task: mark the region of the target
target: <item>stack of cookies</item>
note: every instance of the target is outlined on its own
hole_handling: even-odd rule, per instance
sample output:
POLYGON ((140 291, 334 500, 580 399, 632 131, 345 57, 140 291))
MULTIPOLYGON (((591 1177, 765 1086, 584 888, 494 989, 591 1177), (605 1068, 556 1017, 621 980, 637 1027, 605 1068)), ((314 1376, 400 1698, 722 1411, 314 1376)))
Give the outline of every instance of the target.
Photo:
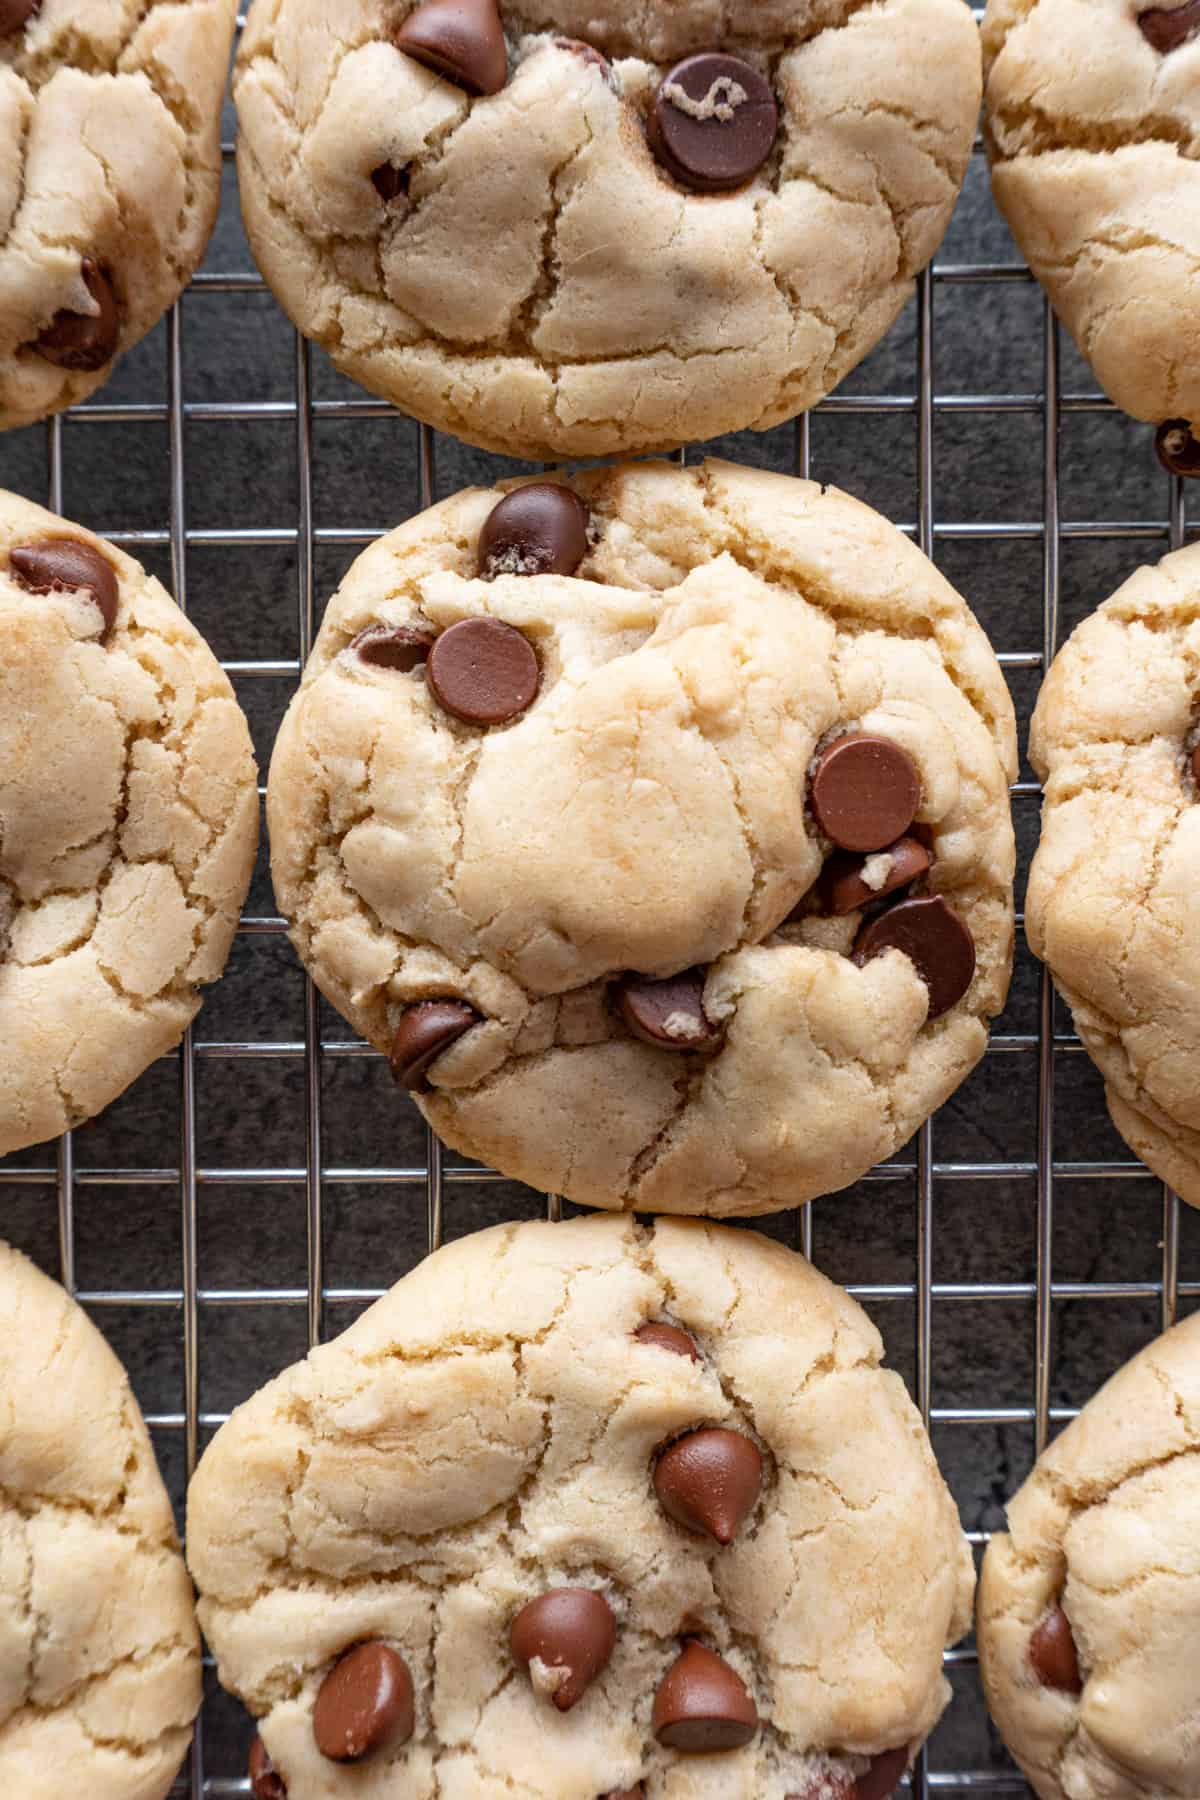
MULTIPOLYGON (((974 1563, 923 1425, 863 1311, 799 1255, 718 1221, 760 1216, 844 1189, 888 1159, 977 1066, 1012 966, 1014 843, 1008 791, 1018 771, 1011 698, 995 654, 963 599, 902 532, 835 489, 709 459, 694 466, 627 458, 792 418, 832 389, 882 337, 934 254, 966 173, 984 76, 978 32, 960 0, 253 0, 236 65, 241 207, 265 279, 305 335, 374 393, 482 448, 534 460, 626 459, 458 493, 371 544, 331 601, 275 745, 267 794, 271 871, 292 941, 314 979, 448 1145, 511 1176, 593 1210, 566 1224, 503 1225, 440 1249, 365 1315, 240 1407, 217 1434, 191 1483, 188 1559, 197 1611, 144 1425, 122 1370, 74 1302, 14 1252, 0 1246, 0 1796, 164 1800, 199 1703, 199 1618, 224 1684, 259 1726, 248 1755, 255 1800, 888 1800, 948 1705, 942 1654, 968 1630, 974 1563)), ((217 660, 165 592, 130 556, 16 495, 0 495, 0 1155, 92 1119, 175 1044, 223 971, 259 840, 250 732, 217 660)), ((1200 1206, 1200 907, 1188 878, 1200 825, 1200 547, 1137 574, 1074 634, 1045 682, 1030 751, 1046 781, 1026 925, 1104 1076, 1113 1118, 1138 1155, 1200 1206)), ((1037 1792, 1048 1800, 1200 1794, 1189 1523, 1200 1446, 1200 1332, 1182 1325, 1121 1372, 1046 1453, 985 1558, 977 1630, 986 1689, 997 1723, 1037 1792)), ((187 0, 133 18, 119 0, 0 0, 0 426, 25 425, 89 395, 175 298, 204 253, 219 177, 218 116, 233 0, 187 0)), ((1160 425, 1160 454, 1200 473, 1200 402, 1185 326, 1195 294, 1194 87, 1200 78, 1200 7, 1137 9, 1134 0, 991 0, 983 29, 996 198, 1082 347, 1119 403, 1160 425)))

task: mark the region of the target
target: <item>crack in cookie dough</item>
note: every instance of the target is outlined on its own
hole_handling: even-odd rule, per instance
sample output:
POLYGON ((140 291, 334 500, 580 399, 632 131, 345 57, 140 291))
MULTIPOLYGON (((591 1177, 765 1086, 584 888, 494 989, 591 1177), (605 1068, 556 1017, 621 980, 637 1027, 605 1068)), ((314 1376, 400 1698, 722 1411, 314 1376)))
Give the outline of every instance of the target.
POLYGON ((447 1142, 533 1184, 595 1206, 728 1214, 770 1211, 846 1185, 901 1145, 978 1061, 1007 987, 1011 957, 1013 846, 1007 784, 1015 769, 1015 730, 1008 692, 986 640, 960 598, 901 534, 844 494, 712 462, 696 471, 646 464, 579 475, 571 485, 591 510, 591 542, 576 575, 476 577, 479 533, 500 495, 468 491, 401 527, 359 559, 333 602, 274 752, 268 800, 276 894, 298 951, 324 992, 366 1038, 390 1054, 405 1009, 429 1000, 466 1004, 482 1020, 431 1062, 420 1105, 447 1142), (893 741, 914 767, 933 868, 923 883, 969 927, 978 961, 968 993, 931 1020, 928 991, 905 955, 850 961, 862 912, 823 918, 817 884, 829 847, 806 804, 814 755, 838 734, 859 730, 893 741), (371 667, 351 647, 358 633, 389 627, 433 636, 468 618, 493 618, 524 634, 540 662, 540 693, 523 714, 484 732, 444 712, 421 674, 371 667), (660 980, 702 970, 704 1018, 681 1019, 677 1050, 639 1040, 609 1002, 619 976, 660 980))
POLYGON ((68 1790, 94 1800, 163 1800, 185 1753, 201 1695, 200 1650, 188 1580, 150 1440, 122 1369, 94 1327, 63 1291, 14 1251, 0 1243, 0 1792, 27 1800, 55 1800, 68 1790))
MULTIPOLYGON (((498 95, 474 100, 398 50, 392 39, 403 18, 377 0, 358 0, 318 23, 299 0, 255 0, 235 75, 243 214, 257 259, 283 308, 348 374, 425 420, 494 451, 547 459, 664 448, 746 426, 765 429, 819 400, 873 347, 899 313, 942 237, 966 170, 981 90, 977 31, 958 0, 892 0, 819 5, 691 0, 668 14, 612 3, 502 6, 510 53, 509 81, 498 95), (765 167, 743 190, 717 197, 684 192, 654 159, 642 129, 657 87, 680 57, 718 45, 770 78, 782 111, 778 145, 765 167), (407 171, 406 192, 384 201, 371 177, 384 166, 407 171)), ((733 84, 698 99, 675 84, 693 117, 722 116, 735 100, 733 84)))
POLYGON ((1200 119, 1195 100, 1200 69, 1200 37, 1163 55, 1139 29, 1140 0, 989 0, 984 22, 986 129, 995 197, 1031 267, 1111 398, 1133 417, 1150 421, 1200 417, 1200 368, 1191 350, 1200 321, 1195 270, 1200 256, 1200 119))
POLYGON ((888 1747, 919 1747, 949 1699, 940 1652, 966 1628, 973 1585, 971 1557, 916 1413, 898 1377, 882 1370, 880 1337, 857 1305, 792 1253, 759 1237, 700 1223, 594 1218, 559 1225, 502 1226, 458 1242, 426 1261, 350 1329, 237 1409, 205 1455, 189 1492, 189 1555, 221 1681, 253 1710, 292 1800, 328 1800, 358 1792, 435 1800, 587 1800, 642 1780, 649 1800, 700 1800, 719 1791, 723 1800, 785 1800, 821 1775, 851 1777, 888 1747), (411 1739, 355 1767, 337 1767, 318 1754, 313 1735, 314 1698, 332 1664, 350 1644, 381 1639, 403 1655, 417 1694, 411 1739), (709 1424, 751 1436, 767 1460, 758 1506, 728 1547, 672 1523, 656 1497, 651 1474, 658 1449, 709 1424), (550 1707, 509 1653, 509 1626, 524 1606, 552 1587, 585 1585, 604 1593, 617 1621, 612 1657, 570 1713, 550 1707), (754 1741, 711 1762, 659 1746, 650 1725, 653 1695, 686 1633, 702 1636, 751 1690, 760 1722, 754 1741), (699 1360, 637 1342, 636 1330, 666 1316, 692 1337, 699 1360))
POLYGON ((1011 1750, 1042 1800, 1142 1800, 1197 1791, 1200 1773, 1193 1723, 1200 1700, 1200 1678, 1187 1652, 1200 1606, 1194 1520, 1200 1497, 1200 1318, 1193 1317, 1142 1351, 1097 1394, 1042 1458, 1008 1509, 1009 1534, 994 1537, 983 1565, 976 1632, 989 1707, 1011 1750), (1031 1657, 1031 1641, 1043 1618, 1061 1605, 1077 1654, 1083 1691, 1077 1694, 1044 1684, 1031 1657))
POLYGON ((208 648, 158 584, 127 555, 18 497, 0 493, 0 691, 0 866, 3 933, 0 974, 0 1155, 53 1137, 99 1112, 157 1057, 173 1047, 200 1007, 200 985, 215 980, 224 967, 250 878, 258 836, 257 776, 247 727, 228 682, 208 648), (34 592, 9 559, 22 546, 64 540, 93 547, 118 579, 119 613, 112 632, 98 638, 99 615, 86 590, 34 592))
POLYGON ((1200 850, 1200 814, 1189 760, 1200 704, 1200 553, 1190 547, 1138 572, 1070 637, 1050 671, 1033 720, 1029 755, 1045 784, 1042 836, 1030 875, 1026 917, 1029 946, 1048 965, 1086 1047, 1104 1077, 1108 1104, 1116 1127, 1137 1155, 1193 1205, 1200 1205, 1200 1122, 1193 1073, 1200 1046, 1200 931, 1190 870, 1200 850))
POLYGON ((85 257, 99 266, 114 289, 120 322, 114 356, 140 340, 176 298, 204 254, 221 197, 220 109, 235 21, 235 0, 159 0, 145 8, 132 0, 94 0, 83 10, 72 0, 45 0, 22 28, 0 39, 0 429, 26 424, 84 399, 111 374, 111 355, 100 366, 64 368, 38 351, 36 340, 61 310, 89 313, 95 309, 80 270, 85 257))

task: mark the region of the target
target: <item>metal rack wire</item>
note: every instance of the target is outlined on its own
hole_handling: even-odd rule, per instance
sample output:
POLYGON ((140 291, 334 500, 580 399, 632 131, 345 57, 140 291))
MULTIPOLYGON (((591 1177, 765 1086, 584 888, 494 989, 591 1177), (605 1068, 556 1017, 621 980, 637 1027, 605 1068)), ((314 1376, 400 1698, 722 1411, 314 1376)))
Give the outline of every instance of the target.
MULTIPOLYGON (((306 981, 301 1036, 273 1041, 219 1041, 189 1030, 178 1057, 180 1135, 173 1166, 77 1168, 73 1141, 0 1164, 0 1186, 32 1186, 57 1195, 59 1277, 103 1323, 110 1308, 156 1311, 177 1322, 182 1339, 182 1390, 177 1408, 148 1414, 154 1433, 181 1436, 186 1471, 193 1469, 203 1435, 224 1416, 202 1407, 200 1337, 225 1310, 253 1305, 304 1310, 310 1344, 324 1336, 326 1308, 374 1298, 373 1288, 329 1286, 324 1278, 325 1201, 332 1190, 366 1183, 424 1196, 428 1249, 442 1241, 445 1183, 492 1186, 492 1172, 450 1163, 429 1131, 423 1161, 364 1168, 326 1162, 322 1115, 322 1072, 339 1059, 374 1055, 367 1045, 322 1036, 317 994, 306 981), (197 1099, 210 1066, 234 1059, 272 1059, 303 1069, 303 1162, 290 1166, 203 1166, 198 1156, 197 1099), (199 1195, 206 1189, 250 1184, 303 1191, 307 1279, 296 1286, 201 1286, 199 1195), (153 1190, 147 1201, 178 1207, 179 1286, 79 1286, 76 1268, 76 1200, 81 1191, 107 1187, 153 1190)), ((1121 1181, 1146 1175, 1134 1160, 1066 1160, 1055 1155, 1055 1069, 1059 1059, 1081 1055, 1077 1039, 1057 1027, 1052 990, 1042 973, 1035 1032, 996 1034, 987 1055, 1036 1060, 1037 1102, 1032 1154, 1008 1161, 937 1160, 938 1118, 923 1127, 911 1152, 866 1177, 867 1182, 909 1183, 915 1209, 915 1256, 911 1279, 852 1287, 864 1301, 914 1308, 916 1398, 933 1427, 1027 1425, 1038 1449, 1070 1408, 1052 1406, 1054 1303, 1077 1299, 1154 1301, 1164 1326, 1173 1321, 1181 1296, 1200 1296, 1200 1281, 1181 1281, 1179 1203, 1168 1190, 1163 1193, 1161 1264, 1156 1280, 1055 1281, 1053 1263, 1056 1184, 1060 1179, 1121 1181), (933 1350, 934 1302, 1012 1302, 1031 1307, 1035 1349, 1033 1390, 1026 1405, 935 1406, 933 1350), (934 1280, 934 1195, 940 1184, 977 1184, 1028 1180, 1036 1208, 1036 1268, 1033 1280, 947 1282, 934 1280)), ((314 398, 310 349, 295 339, 292 396, 289 400, 188 400, 182 349, 188 301, 176 306, 166 323, 166 403, 127 404, 100 398, 48 427, 48 505, 62 510, 67 431, 81 458, 89 453, 90 426, 108 422, 166 425, 170 454, 169 514, 162 526, 107 534, 136 553, 159 546, 169 552, 173 592, 187 606, 190 553, 207 546, 283 546, 295 550, 298 658, 234 659, 224 665, 239 682, 294 683, 312 642, 316 613, 315 552, 324 544, 357 550, 374 531, 314 525, 314 425, 394 415, 372 398, 314 398), (249 419, 292 422, 297 472, 294 524, 204 530, 189 526, 185 423, 249 419)), ((841 394, 823 403, 822 413, 893 415, 912 420, 917 446, 917 518, 906 527, 929 554, 943 541, 1029 539, 1042 546, 1042 637, 1038 645, 1000 654, 1007 670, 1040 672, 1058 645, 1062 545, 1073 538, 1144 538, 1155 555, 1184 541, 1183 484, 1172 482, 1168 518, 1110 522, 1061 516, 1058 433, 1066 414, 1110 410, 1100 395, 1060 392, 1058 327, 1044 309, 1041 391, 968 395, 940 392, 935 381, 935 295, 965 285, 1029 282, 1019 264, 943 263, 922 277, 917 297, 917 386, 905 395, 841 394), (1043 514, 1023 522, 954 522, 935 514, 934 419, 954 413, 977 418, 1019 412, 1041 420, 1043 514)), ((1017 1792, 1024 1784, 1010 1765, 944 1767, 931 1754, 918 1760, 913 1791, 1017 1792)), ((195 1800, 249 1792, 241 1771, 213 1769, 199 1725, 190 1764, 174 1790, 195 1800)), ((205 273, 193 283, 194 294, 257 294, 264 284, 252 273, 205 273)), ((421 506, 436 498, 435 434, 414 426, 421 506)), ((806 476, 812 463, 811 422, 806 415, 795 426, 795 471, 806 476)), ((796 1246, 821 1261, 811 1207, 793 1219, 796 1246)), ((280 934, 284 923, 272 916, 246 916, 240 930, 251 937, 280 934)), ((1022 780, 1013 788, 1016 808, 1037 807, 1037 784, 1022 780)), ((949 1653, 951 1669, 971 1671, 975 1654, 969 1646, 949 1653)), ((559 1217, 559 1201, 547 1198, 548 1216, 559 1217)))

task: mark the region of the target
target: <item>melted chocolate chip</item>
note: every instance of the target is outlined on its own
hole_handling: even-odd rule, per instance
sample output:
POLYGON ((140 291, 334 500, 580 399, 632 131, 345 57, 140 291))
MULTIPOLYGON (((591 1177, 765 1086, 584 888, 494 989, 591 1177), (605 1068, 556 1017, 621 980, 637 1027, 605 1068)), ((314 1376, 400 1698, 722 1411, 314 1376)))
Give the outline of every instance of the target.
POLYGON ((398 1085, 410 1091, 420 1092, 426 1090, 426 1072, 440 1056, 480 1021, 480 1015, 466 1003, 455 1000, 428 1000, 409 1006, 402 1014, 394 1036, 389 1057, 391 1072, 398 1085))
POLYGON ((757 1707, 741 1679, 725 1660, 691 1638, 685 1642, 679 1658, 666 1673, 654 1697, 652 1720, 655 1737, 666 1747, 689 1753, 707 1753, 740 1747, 753 1739, 758 1727, 757 1707))
POLYGON ((1200 744, 1191 753, 1190 764, 1193 779, 1200 787, 1200 744))
POLYGON ((481 530, 478 551, 479 574, 488 580, 502 574, 529 576, 549 574, 574 575, 588 552, 589 510, 571 488, 561 483, 532 483, 507 494, 490 513, 481 530))
POLYGON ((898 949, 908 957, 929 990, 927 1021, 933 1021, 954 1006, 968 991, 976 969, 976 949, 969 929, 940 895, 905 900, 865 924, 856 939, 853 955, 859 966, 890 949, 898 949))
POLYGON ((618 1010, 628 1029, 639 1039, 658 1048, 712 1054, 720 1047, 723 1032, 706 1015, 703 1004, 706 970, 696 968, 662 981, 654 981, 635 975, 625 976, 616 988, 615 997, 618 1010))
POLYGON ((16 33, 39 11, 41 0, 0 0, 0 37, 5 37, 16 33))
POLYGON ((1083 1685, 1072 1628, 1061 1605, 1057 1603, 1042 1619, 1032 1634, 1029 1649, 1030 1660, 1040 1683, 1046 1687, 1077 1695, 1082 1692, 1083 1685))
POLYGON ((680 1328, 664 1321, 649 1321, 638 1328, 634 1335, 638 1342, 696 1361, 700 1360, 699 1351, 689 1334, 680 1328))
POLYGON ((1180 47, 1200 30, 1200 0, 1187 0, 1186 4, 1172 8, 1153 8, 1138 14, 1138 24, 1144 36, 1153 49, 1165 55, 1180 47))
POLYGON ((313 1711, 313 1730, 318 1749, 326 1759, 345 1764, 363 1761, 387 1746, 404 1744, 411 1738, 415 1723, 414 1687, 407 1666, 397 1651, 382 1642, 372 1641, 358 1645, 342 1656, 321 1685, 313 1711))
POLYGON ((57 366, 74 371, 94 372, 105 366, 115 354, 120 332, 120 316, 110 277, 93 259, 85 258, 81 265, 82 279, 94 303, 94 311, 87 313, 66 309, 58 311, 36 340, 35 347, 44 358, 57 366))
POLYGON ((555 1588, 528 1603, 515 1618, 509 1635, 513 1656, 528 1667, 535 1659, 559 1674, 552 1691, 553 1704, 560 1712, 570 1710, 609 1661, 615 1643, 616 1625, 611 1606, 602 1594, 586 1588, 555 1588))
POLYGON ((261 1737, 256 1735, 250 1749, 248 1763, 248 1772, 253 1800, 287 1800, 287 1785, 276 1769, 261 1737))
POLYGON ((397 166, 389 162, 380 165, 371 172, 371 180, 381 200, 388 205, 409 193, 411 170, 406 166, 397 166))
POLYGON ((762 1457, 756 1445, 741 1433, 723 1428, 701 1428, 676 1441, 660 1455, 654 1473, 654 1490, 666 1514, 685 1528, 711 1536, 721 1545, 728 1545, 757 1505, 762 1483, 762 1457))
POLYGON ((400 49, 447 80, 475 95, 495 95, 507 85, 507 50, 496 0, 427 0, 406 18, 395 40, 400 49))
POLYGON ((776 100, 766 79, 742 59, 719 53, 702 53, 688 58, 669 71, 656 93, 647 126, 650 145, 660 164, 683 186, 704 193, 726 192, 746 185, 769 158, 777 136, 779 120, 776 100))
POLYGON ((396 672, 411 673, 426 663, 435 640, 433 636, 407 626, 376 625, 366 628, 353 639, 349 647, 365 665, 396 672))
POLYGON ((427 663, 428 686, 441 706, 453 716, 471 725, 490 726, 506 723, 524 713, 534 703, 540 683, 540 671, 534 648, 519 630, 499 620, 485 617, 460 620, 437 637, 427 663))
POLYGON ((887 738, 855 732, 836 739, 820 754, 813 770, 811 784, 811 806, 820 829, 839 848, 860 853, 877 852, 907 834, 921 800, 921 782, 916 766, 904 748, 887 738))
POLYGON ((106 638, 115 624, 119 601, 118 579, 112 563, 95 547, 77 539, 51 538, 33 544, 14 546, 10 552, 10 567, 24 586, 39 595, 54 591, 83 591, 90 595, 101 615, 102 623, 101 638, 106 638))
POLYGON ((891 857, 890 865, 878 885, 872 886, 865 878, 866 857, 852 852, 835 852, 824 866, 820 881, 820 892, 825 911, 834 916, 841 916, 877 902, 907 886, 929 870, 931 860, 928 850, 914 837, 904 837, 874 855, 891 857))
POLYGON ((907 1746, 901 1746, 874 1756, 867 1771, 858 1777, 854 1785, 854 1800, 889 1800, 900 1784, 908 1765, 909 1755, 907 1746))
POLYGON ((1200 442, 1193 436, 1188 421, 1175 419, 1158 426, 1155 437, 1155 448, 1159 461, 1167 472, 1175 476, 1194 477, 1200 474, 1200 442))

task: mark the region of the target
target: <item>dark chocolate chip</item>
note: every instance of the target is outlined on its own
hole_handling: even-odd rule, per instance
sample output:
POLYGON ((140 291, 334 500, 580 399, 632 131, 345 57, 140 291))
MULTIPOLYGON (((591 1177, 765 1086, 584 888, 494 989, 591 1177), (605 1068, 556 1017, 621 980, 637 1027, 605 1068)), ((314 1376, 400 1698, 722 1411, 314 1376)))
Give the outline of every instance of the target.
POLYGON ((892 948, 907 955, 929 990, 928 1022, 940 1017, 961 999, 971 986, 976 964, 975 946, 970 931, 939 895, 905 900, 864 924, 854 945, 854 961, 860 965, 892 948))
POLYGON ((663 1321, 650 1321, 640 1326, 634 1334, 637 1341, 696 1361, 700 1360, 698 1349, 689 1334, 680 1328, 663 1321))
POLYGON ((254 1800, 287 1800, 287 1785, 276 1769, 261 1737, 256 1735, 249 1751, 248 1768, 251 1790, 254 1800))
POLYGON ((371 172, 371 180, 381 200, 386 205, 409 193, 411 171, 407 166, 397 166, 389 162, 378 166, 371 172))
POLYGON ((1070 1623, 1061 1605, 1056 1604, 1042 1619, 1031 1636, 1029 1654, 1034 1671, 1043 1686, 1076 1695, 1082 1693, 1083 1685, 1075 1643, 1070 1623))
POLYGON ((696 968, 659 982, 636 975, 625 976, 617 986, 615 998, 619 1012, 629 1030, 642 1041, 660 1048, 711 1054, 719 1048, 722 1040, 721 1029, 708 1018, 703 1005, 706 970, 696 968))
POLYGON ((425 664, 435 640, 432 635, 407 626, 376 625, 365 629, 354 638, 349 647, 367 665, 395 672, 410 673, 425 664))
POLYGON ((817 759, 811 778, 811 806, 820 829, 838 848, 863 853, 876 852, 907 834, 921 800, 920 774, 908 753, 894 741, 870 734, 850 733, 831 742, 817 759))
POLYGON ((504 574, 531 576, 549 574, 574 575, 587 554, 589 513, 582 500, 570 488, 558 483, 533 483, 508 493, 491 512, 481 530, 478 549, 479 574, 488 579, 504 574))
POLYGON ((612 1609, 605 1597, 591 1589, 566 1587, 551 1590, 530 1602, 519 1612, 510 1629, 510 1644, 514 1657, 527 1667, 535 1658, 552 1670, 562 1671, 552 1695, 554 1706, 564 1713, 572 1708, 609 1661, 615 1642, 616 1624, 612 1609))
POLYGON ((726 192, 746 185, 769 158, 778 133, 779 111, 769 83, 758 71, 737 57, 711 52, 691 56, 669 71, 656 93, 647 126, 650 145, 660 163, 684 186, 705 193, 726 192))
POLYGON ((88 314, 64 308, 57 312, 50 323, 37 338, 35 348, 47 360, 67 370, 93 372, 105 366, 112 359, 119 338, 120 320, 115 294, 108 274, 93 259, 85 258, 81 265, 82 278, 96 309, 88 314))
POLYGON ((723 1751, 747 1744, 755 1735, 759 1724, 755 1703, 739 1676, 724 1659, 691 1638, 685 1642, 680 1656, 666 1673, 654 1697, 652 1721, 656 1738, 666 1747, 692 1753, 723 1751))
POLYGON ((410 1091, 424 1091, 426 1072, 438 1058, 480 1021, 480 1015, 464 1002, 448 999, 421 1001, 409 1006, 402 1014, 394 1036, 389 1056, 391 1072, 398 1085, 410 1091))
POLYGON ((409 14, 395 37, 399 48, 452 83, 475 95, 493 95, 505 88, 508 72, 507 53, 497 0, 428 0, 409 14))
POLYGON ((22 583, 35 593, 43 594, 53 591, 87 591, 101 614, 103 625, 101 636, 106 638, 116 621, 119 597, 117 575, 112 563, 96 548, 77 539, 49 538, 38 543, 16 546, 10 551, 10 566, 22 583))
POLYGON ((1138 15, 1138 25, 1149 44, 1161 54, 1167 54, 1180 47, 1200 30, 1200 0, 1187 0, 1186 4, 1172 8, 1155 8, 1144 11, 1138 15))
POLYGON ((889 1800, 900 1784, 908 1765, 909 1755, 907 1746, 901 1746, 874 1756, 867 1771, 858 1777, 854 1785, 854 1800, 889 1800))
POLYGON ((427 677, 434 696, 446 711, 466 723, 485 727, 505 723, 525 713, 536 698, 541 678, 537 657, 529 641, 513 626, 492 618, 471 618, 457 622, 437 637, 427 663, 427 677))
POLYGON ((5 37, 16 33, 39 11, 41 0, 0 0, 0 37, 5 37))
POLYGON ((1193 779, 1200 787, 1200 744, 1192 752, 1190 760, 1190 765, 1193 779))
POLYGON ((359 1644, 342 1656, 321 1685, 313 1712, 313 1731, 319 1752, 329 1760, 341 1763, 363 1761, 387 1746, 404 1744, 412 1737, 415 1721, 414 1690, 409 1668, 396 1650, 380 1641, 359 1644))
POLYGON ((762 1457, 756 1445, 741 1433, 723 1428, 701 1428, 676 1441, 660 1455, 654 1473, 654 1489, 666 1514, 689 1530, 707 1533, 722 1545, 728 1545, 757 1505, 762 1483, 762 1457))
POLYGON ((1167 472, 1175 476, 1194 477, 1200 474, 1200 442, 1193 436, 1188 421, 1175 419, 1160 425, 1155 434, 1155 448, 1159 461, 1167 472))
POLYGON ((820 882, 821 897, 825 911, 834 916, 840 916, 879 901, 915 881, 929 869, 931 860, 928 850, 914 837, 903 837, 876 854, 890 856, 892 861, 881 885, 872 888, 864 877, 865 856, 856 852, 838 851, 831 856, 823 869, 820 882))

